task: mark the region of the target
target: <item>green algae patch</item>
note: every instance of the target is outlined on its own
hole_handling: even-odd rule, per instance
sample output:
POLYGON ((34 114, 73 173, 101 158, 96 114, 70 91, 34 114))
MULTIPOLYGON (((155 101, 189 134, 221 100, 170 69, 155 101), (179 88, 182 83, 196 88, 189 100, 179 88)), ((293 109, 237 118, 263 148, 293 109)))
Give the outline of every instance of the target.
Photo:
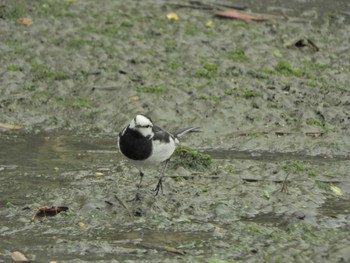
POLYGON ((229 55, 228 53, 230 59, 234 61, 241 62, 245 62, 249 60, 249 59, 246 54, 244 50, 241 48, 239 48, 234 50, 230 52, 229 51, 229 55))
POLYGON ((275 68, 274 68, 276 72, 282 74, 286 76, 292 76, 301 77, 303 73, 301 70, 295 68, 288 63, 284 61, 279 61, 275 68))
POLYGON ((203 68, 198 70, 195 72, 195 76, 199 78, 210 78, 217 77, 218 75, 218 69, 217 65, 208 63, 205 63, 203 66, 203 68))
POLYGON ((178 146, 175 151, 172 158, 171 162, 175 169, 179 167, 185 167, 183 168, 194 170, 201 171, 209 169, 213 165, 213 161, 210 155, 208 154, 202 153, 197 150, 187 146, 178 146))
POLYGON ((137 90, 138 92, 145 93, 161 93, 166 91, 166 88, 165 88, 161 86, 152 86, 148 87, 138 87, 137 90))
POLYGON ((33 76, 33 81, 53 80, 64 80, 69 78, 68 74, 65 72, 61 70, 55 70, 46 65, 37 63, 36 62, 32 62, 32 65, 31 72, 33 76))

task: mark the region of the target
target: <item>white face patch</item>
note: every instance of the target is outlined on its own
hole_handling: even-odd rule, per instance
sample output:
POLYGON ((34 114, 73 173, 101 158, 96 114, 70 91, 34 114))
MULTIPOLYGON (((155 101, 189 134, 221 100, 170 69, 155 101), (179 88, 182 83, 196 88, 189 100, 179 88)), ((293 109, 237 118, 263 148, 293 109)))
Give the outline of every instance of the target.
POLYGON ((152 130, 153 126, 153 124, 150 119, 145 116, 141 115, 137 115, 130 123, 129 127, 134 130, 136 130, 146 137, 147 136, 153 136, 154 135, 152 130))

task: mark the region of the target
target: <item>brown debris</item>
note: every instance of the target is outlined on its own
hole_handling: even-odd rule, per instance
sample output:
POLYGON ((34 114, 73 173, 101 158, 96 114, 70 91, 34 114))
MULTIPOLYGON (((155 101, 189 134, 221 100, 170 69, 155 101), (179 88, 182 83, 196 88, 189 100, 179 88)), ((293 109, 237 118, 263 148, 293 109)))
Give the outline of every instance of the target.
POLYGON ((21 17, 23 18, 18 18, 16 21, 17 23, 22 25, 29 26, 33 24, 33 20, 31 18, 27 18, 21 17))
POLYGON ((63 211, 67 211, 70 209, 67 207, 55 207, 47 208, 49 207, 44 207, 42 208, 38 208, 34 210, 33 220, 36 219, 41 219, 45 217, 50 217, 55 216, 59 213, 63 211))
POLYGON ((275 23, 276 21, 272 19, 268 18, 264 18, 255 16, 244 12, 239 12, 235 10, 231 9, 229 9, 225 10, 219 11, 215 13, 215 16, 220 17, 232 19, 234 19, 246 21, 266 22, 270 22, 275 23))
POLYGON ((17 125, 6 123, 0 122, 0 130, 1 128, 4 129, 21 129, 24 127, 22 126, 17 125))

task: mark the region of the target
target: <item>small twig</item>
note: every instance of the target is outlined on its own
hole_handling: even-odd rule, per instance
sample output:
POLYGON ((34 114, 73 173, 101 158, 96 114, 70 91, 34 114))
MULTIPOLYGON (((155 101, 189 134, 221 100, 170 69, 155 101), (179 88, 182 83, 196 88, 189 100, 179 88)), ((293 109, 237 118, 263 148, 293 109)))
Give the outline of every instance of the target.
POLYGON ((197 1, 193 0, 185 3, 179 3, 175 4, 173 3, 169 3, 166 5, 171 6, 172 6, 176 8, 187 8, 201 10, 216 10, 224 8, 229 8, 239 10, 243 10, 247 9, 247 6, 243 5, 230 5, 222 3, 217 3, 213 4, 209 3, 203 3, 203 1, 197 1))
MULTIPOLYGON (((285 180, 287 179, 281 180, 277 179, 273 180, 269 179, 265 179, 247 178, 241 178, 242 181, 250 183, 249 182, 255 183, 253 182, 268 182, 281 183, 285 183, 285 180)), ((315 182, 326 183, 340 183, 349 182, 346 180, 342 180, 342 181, 334 179, 335 180, 329 179, 315 179, 315 182)), ((306 179, 296 179, 295 182, 301 182, 306 181, 306 179)))
POLYGON ((277 183, 282 183, 285 181, 283 180, 277 180, 279 179, 274 180, 264 179, 248 178, 241 178, 241 180, 243 180, 245 182, 261 182, 265 181, 277 183))
POLYGON ((288 173, 284 180, 282 185, 281 192, 288 193, 288 188, 287 181, 289 174, 290 173, 288 173))
POLYGON ((121 199, 115 194, 114 196, 118 201, 127 211, 130 217, 134 217, 133 216, 130 210, 123 200, 121 199))
POLYGON ((186 253, 186 251, 182 250, 178 250, 177 248, 169 246, 155 246, 142 243, 135 244, 141 248, 150 249, 154 249, 160 251, 162 251, 174 254, 181 255, 185 255, 186 253))
POLYGON ((111 206, 113 205, 113 203, 107 200, 105 200, 105 203, 111 206))
POLYGON ((197 176, 193 176, 193 174, 191 175, 180 175, 166 176, 173 179, 182 178, 187 179, 185 180, 196 178, 214 179, 218 179, 221 177, 219 176, 203 176, 199 175, 197 176))

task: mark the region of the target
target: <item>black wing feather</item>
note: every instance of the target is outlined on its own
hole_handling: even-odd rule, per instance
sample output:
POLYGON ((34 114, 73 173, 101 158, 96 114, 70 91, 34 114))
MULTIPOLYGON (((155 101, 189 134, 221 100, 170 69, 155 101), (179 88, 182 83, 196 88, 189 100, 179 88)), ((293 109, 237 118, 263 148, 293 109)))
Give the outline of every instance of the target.
POLYGON ((156 126, 154 125, 152 130, 153 130, 154 133, 153 140, 160 140, 158 141, 163 142, 167 143, 170 142, 170 138, 172 138, 174 139, 173 135, 165 131, 158 126, 156 126))

